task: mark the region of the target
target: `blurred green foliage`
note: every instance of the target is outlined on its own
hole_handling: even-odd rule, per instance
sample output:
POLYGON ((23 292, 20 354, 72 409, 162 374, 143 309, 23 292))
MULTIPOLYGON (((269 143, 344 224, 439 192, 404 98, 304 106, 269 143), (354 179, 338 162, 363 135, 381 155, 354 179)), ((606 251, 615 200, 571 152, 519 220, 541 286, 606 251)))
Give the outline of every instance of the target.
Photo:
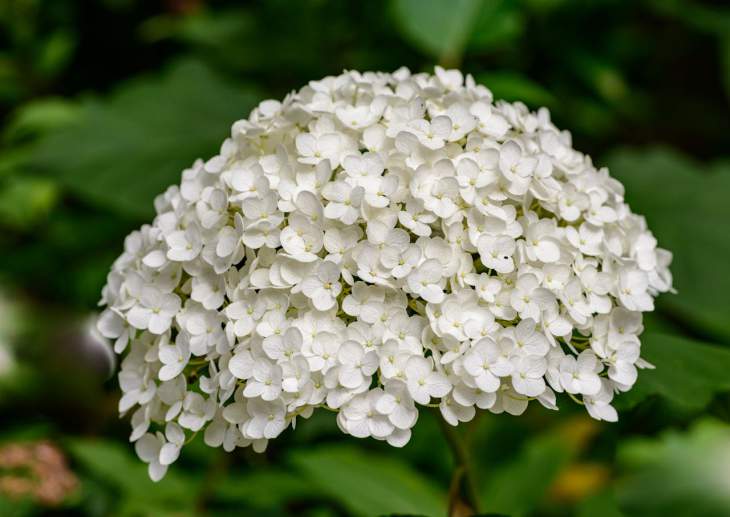
MULTIPOLYGON (((514 516, 730 516, 730 149, 730 5, 712 0, 404 0, 356 2, 317 0, 252 2, 189 0, 6 0, 0 3, 0 401, 3 410, 0 447, 49 439, 65 457, 77 487, 52 504, 31 492, 12 497, 0 483, 0 515, 248 515, 361 516, 395 514, 444 515, 453 461, 433 414, 422 414, 410 444, 402 450, 341 436, 331 415, 317 415, 271 445, 266 454, 210 450, 196 438, 162 483, 152 484, 127 441, 127 424, 116 419, 116 381, 107 379, 111 355, 89 332, 86 318, 92 314, 108 268, 121 249, 123 237, 152 215, 152 200, 196 158, 214 154, 233 121, 244 117, 259 99, 280 97, 311 80, 346 69, 429 70, 435 63, 464 69, 502 98, 550 108, 556 123, 572 132, 576 147, 589 153, 625 184, 629 203, 647 218, 661 245, 673 251, 676 294, 660 298, 657 312, 646 318, 643 354, 657 369, 643 371, 634 390, 617 398, 622 417, 618 424, 598 424, 567 403, 558 414, 534 407, 522 418, 487 415, 457 431, 467 436, 484 510, 514 516)), ((0 479, 19 474, 0 465, 0 479)))

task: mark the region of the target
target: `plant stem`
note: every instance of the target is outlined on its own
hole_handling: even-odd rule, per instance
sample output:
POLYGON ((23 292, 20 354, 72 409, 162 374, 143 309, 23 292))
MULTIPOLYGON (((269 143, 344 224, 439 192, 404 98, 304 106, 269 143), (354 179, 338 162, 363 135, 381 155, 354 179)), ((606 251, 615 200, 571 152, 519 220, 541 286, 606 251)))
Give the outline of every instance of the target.
POLYGON ((444 420, 439 411, 435 410, 436 416, 454 458, 455 465, 449 495, 449 516, 462 515, 464 503, 468 505, 474 513, 479 513, 480 509, 479 491, 466 441, 457 429, 444 420), (462 501, 462 488, 464 484, 466 501, 462 501))

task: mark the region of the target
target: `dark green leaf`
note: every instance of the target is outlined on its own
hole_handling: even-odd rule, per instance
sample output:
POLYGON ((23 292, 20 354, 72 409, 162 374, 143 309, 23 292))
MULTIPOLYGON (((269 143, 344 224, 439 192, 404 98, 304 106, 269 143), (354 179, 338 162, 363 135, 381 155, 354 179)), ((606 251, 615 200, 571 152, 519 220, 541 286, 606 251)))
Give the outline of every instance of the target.
POLYGON ((458 65, 465 50, 486 51, 492 50, 515 39, 522 31, 523 19, 516 3, 509 0, 459 0, 451 1, 429 0, 394 0, 394 14, 399 27, 405 37, 424 52, 438 59, 442 64, 452 66, 458 65))
MULTIPOLYGON (((72 457, 95 479, 108 484, 121 491, 130 506, 127 513, 136 514, 133 510, 141 505, 150 504, 158 506, 167 506, 169 512, 182 508, 191 508, 201 487, 191 479, 171 469, 161 481, 154 483, 148 477, 146 465, 136 458, 131 445, 126 447, 115 442, 98 439, 72 439, 65 444, 72 457)), ((142 513, 148 516, 148 508, 142 513)))
POLYGON ((32 160, 32 165, 53 175, 80 195, 97 204, 130 216, 145 218, 151 215, 153 198, 171 184, 178 182, 181 171, 200 157, 205 158, 215 153, 229 132, 229 128, 235 120, 246 117, 256 98, 250 90, 229 85, 204 66, 193 62, 187 62, 177 65, 160 78, 142 78, 123 87, 109 99, 84 102, 81 119, 74 125, 51 134, 40 142, 32 160))
POLYGON ((72 57, 76 46, 76 42, 74 34, 68 31, 62 30, 57 30, 50 35, 43 43, 35 65, 39 72, 45 76, 51 77, 56 75, 65 68, 72 57))
POLYGON ((621 506, 629 516, 662 517, 669 515, 676 517, 725 517, 730 514, 730 491, 728 487, 728 466, 730 462, 730 428, 727 424, 708 419, 696 423, 688 432, 668 431, 659 438, 638 438, 623 444, 619 451, 619 461, 628 473, 617 484, 616 492, 621 506))
POLYGON ((434 516, 444 515, 446 511, 446 496, 445 492, 406 464, 391 457, 365 451, 356 447, 331 445, 329 446, 297 451, 291 454, 291 461, 302 474, 317 488, 328 495, 354 514, 363 516, 386 515, 395 513, 434 516))
POLYGON ((657 238, 660 246, 672 251, 674 258, 671 268, 678 295, 661 295, 658 307, 668 310, 670 314, 692 325, 701 332, 730 340, 730 274, 726 273, 730 248, 728 225, 730 218, 730 167, 724 164, 704 168, 675 152, 663 149, 649 149, 644 151, 630 150, 617 151, 607 159, 611 173, 625 184, 627 201, 635 212, 646 216, 649 227, 657 238))
POLYGON ((219 501, 234 503, 261 508, 270 508, 279 507, 293 500, 303 500, 310 499, 319 495, 318 491, 313 489, 310 483, 302 477, 286 471, 269 469, 257 471, 250 474, 242 475, 227 474, 216 482, 212 496, 219 501))
POLYGON ((594 495, 590 496, 579 503, 578 508, 577 517, 625 517, 619 508, 615 496, 612 491, 605 491, 594 495))
POLYGON ((519 3, 511 0, 485 0, 482 4, 475 22, 468 45, 468 50, 481 51, 490 51, 512 42, 521 35, 524 22, 519 3))
POLYGON ((717 35, 726 35, 730 29, 730 9, 721 6, 715 7, 700 4, 702 3, 686 0, 651 0, 648 4, 658 13, 674 19, 695 29, 695 30, 717 35))
POLYGON ((3 140, 10 142, 61 128, 77 120, 79 113, 79 108, 76 103, 59 98, 45 98, 28 103, 16 110, 3 131, 3 140))
POLYGON ((571 459, 575 451, 575 443, 559 433, 552 432, 535 437, 529 441, 513 460, 495 470, 487 481, 482 497, 483 504, 491 511, 508 514, 516 517, 526 515, 534 510, 555 478, 571 459))
POLYGON ((484 3, 483 0, 456 0, 450 1, 428 0, 394 0, 394 14, 399 27, 404 36, 420 49, 443 62, 458 62, 462 53, 468 42, 474 28, 474 24, 484 3))
POLYGON ((24 177, 13 177, 0 186, 0 225, 17 229, 23 229, 36 223, 47 215, 57 200, 57 187, 55 183, 44 178, 24 177))
POLYGON ((729 101, 730 99, 730 34, 726 34, 721 40, 720 45, 721 65, 722 79, 726 95, 729 101))
POLYGON ((477 81, 488 87, 492 92, 495 99, 501 99, 512 102, 517 101, 521 101, 531 107, 536 108, 542 106, 553 106, 555 103, 555 99, 551 93, 535 82, 521 74, 504 71, 496 71, 481 73, 476 77, 477 81))
MULTIPOLYGON (((505 514, 489 513, 479 513, 481 514, 476 514, 470 517, 511 517, 505 514)), ((422 516, 410 514, 406 515, 407 514, 392 514, 387 517, 424 517, 422 516)))
POLYGON ((682 336, 647 332, 641 336, 641 355, 657 368, 642 370, 634 387, 628 392, 619 396, 618 400, 621 405, 630 406, 653 394, 661 395, 673 402, 689 409, 701 409, 708 404, 715 393, 730 390, 730 350, 697 342, 682 336))

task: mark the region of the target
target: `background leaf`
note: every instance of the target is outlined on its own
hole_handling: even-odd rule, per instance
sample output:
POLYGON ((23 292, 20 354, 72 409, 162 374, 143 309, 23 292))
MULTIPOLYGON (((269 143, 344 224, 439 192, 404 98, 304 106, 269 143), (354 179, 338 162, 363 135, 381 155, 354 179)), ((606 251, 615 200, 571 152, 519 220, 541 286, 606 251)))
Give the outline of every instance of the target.
POLYGON ((654 148, 645 150, 624 150, 613 153, 607 161, 611 173, 624 183, 627 201, 635 212, 646 216, 648 224, 661 246, 672 251, 674 258, 671 268, 678 296, 666 295, 659 299, 658 306, 694 327, 698 332, 730 339, 730 277, 727 271, 730 254, 730 233, 727 228, 730 217, 730 167, 721 161, 711 167, 702 167, 676 152, 665 149, 654 148))
POLYGON ((502 71, 480 73, 476 78, 478 82, 488 87, 492 92, 495 99, 502 99, 511 102, 520 101, 533 108, 538 108, 542 106, 550 107, 555 105, 556 101, 552 94, 541 86, 525 76, 518 73, 502 71))
POLYGON ((628 516, 644 516, 649 517, 670 515, 680 517, 722 517, 730 515, 730 478, 727 473, 730 462, 730 426, 709 418, 696 423, 688 432, 667 431, 657 440, 649 438, 634 439, 622 445, 619 454, 619 462, 629 471, 617 484, 617 496, 621 506, 628 516))
POLYGON ((128 453, 127 449, 119 443, 97 439, 75 439, 67 442, 66 446, 74 459, 82 465, 84 469, 92 474, 95 480, 109 484, 123 493, 126 504, 121 513, 132 515, 154 515, 156 510, 164 509, 165 513, 171 513, 178 510, 192 507, 201 486, 194 482, 179 471, 169 472, 162 481, 155 483, 148 478, 146 466, 128 453))
POLYGON ((482 0, 480 8, 472 30, 468 45, 468 50, 483 53, 495 50, 512 42, 522 34, 524 22, 524 17, 519 2, 511 0, 482 0))
POLYGON ((617 401, 623 407, 628 407, 653 394, 661 395, 672 402, 689 409, 701 409, 708 404, 715 393, 730 390, 730 350, 702 343, 681 336, 648 332, 641 336, 641 356, 654 365, 655 369, 641 370, 636 384, 631 390, 618 396, 617 401))
POLYGON ((153 213, 152 200, 171 184, 178 182, 181 171, 200 157, 207 157, 215 153, 235 120, 247 116, 257 99, 251 90, 230 85, 206 67, 196 62, 184 62, 173 67, 160 78, 142 78, 119 89, 108 101, 88 100, 82 103, 83 110, 77 123, 49 134, 38 143, 31 161, 32 166, 55 177, 85 199, 128 216, 139 218, 148 217, 153 213))
POLYGON ((305 479, 291 472, 278 469, 261 469, 249 474, 226 474, 216 481, 213 491, 213 496, 216 500, 264 509, 270 509, 284 506, 287 502, 295 499, 304 500, 316 498, 322 494, 305 479))
POLYGON ((573 459, 595 429, 594 424, 586 419, 576 418, 554 429, 548 430, 536 435, 525 443, 521 449, 513 454, 511 460, 496 469, 492 469, 485 483, 482 498, 483 504, 489 511, 506 514, 516 517, 528 515, 545 496, 549 488, 558 475, 573 459))
POLYGON ((585 499, 578 507, 577 517, 626 517, 619 508, 614 492, 610 490, 596 494, 585 499))
POLYGON ((509 0, 456 0, 452 1, 430 0, 393 0, 393 12, 398 27, 406 38, 418 48, 436 58, 446 66, 458 66, 466 49, 479 52, 492 51, 516 38, 521 33, 523 24, 521 13, 516 2, 509 0))
POLYGON ((435 0, 394 0, 394 12, 396 20, 404 35, 418 47, 443 62, 458 62, 465 47, 471 35, 474 23, 484 2, 480 0, 457 0, 446 2, 435 0))
POLYGON ((440 516, 446 513, 446 495, 444 491, 407 465, 396 460, 391 453, 387 456, 375 453, 370 453, 353 446, 331 446, 297 451, 290 456, 291 462, 313 485, 334 499, 354 514, 365 516, 396 514, 412 514, 428 516, 440 516))

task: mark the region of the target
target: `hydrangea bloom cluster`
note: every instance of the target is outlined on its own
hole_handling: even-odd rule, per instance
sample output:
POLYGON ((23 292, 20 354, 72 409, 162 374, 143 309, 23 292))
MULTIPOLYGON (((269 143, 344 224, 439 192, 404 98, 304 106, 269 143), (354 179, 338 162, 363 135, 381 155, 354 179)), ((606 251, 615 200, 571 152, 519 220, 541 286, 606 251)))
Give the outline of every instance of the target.
POLYGON ((613 394, 630 389, 644 363, 640 358, 641 312, 653 310, 653 296, 671 289, 670 252, 660 249, 642 217, 631 212, 620 183, 571 146, 570 134, 555 128, 546 109, 531 113, 522 103, 493 102, 491 92, 461 72, 437 68, 434 76, 401 69, 391 74, 350 72, 311 83, 282 101, 263 101, 246 120, 237 121, 217 156, 183 171, 181 183, 156 198, 154 222, 129 235, 104 287, 99 329, 124 357, 119 378, 123 393, 118 410, 132 413, 132 441, 154 480, 162 477, 188 438, 202 430, 206 444, 227 450, 250 445, 258 452, 300 417, 307 418, 317 408, 334 410, 342 432, 404 446, 423 406, 436 407, 452 426, 473 418, 477 409, 521 415, 532 400, 555 410, 557 392, 569 393, 593 418, 614 421, 613 394))

